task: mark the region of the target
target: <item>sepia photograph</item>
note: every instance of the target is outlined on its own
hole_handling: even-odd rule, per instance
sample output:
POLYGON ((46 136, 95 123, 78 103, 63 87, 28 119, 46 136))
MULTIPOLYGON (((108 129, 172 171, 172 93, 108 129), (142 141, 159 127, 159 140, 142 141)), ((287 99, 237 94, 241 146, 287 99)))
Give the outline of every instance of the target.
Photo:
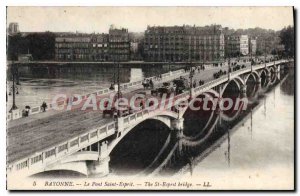
POLYGON ((153 6, 147 7, 111 6, 6 6, 6 176, 7 190, 95 190, 99 191, 120 190, 208 191, 243 190, 295 190, 295 144, 296 140, 295 97, 295 8, 290 6, 264 7, 250 7, 153 6))

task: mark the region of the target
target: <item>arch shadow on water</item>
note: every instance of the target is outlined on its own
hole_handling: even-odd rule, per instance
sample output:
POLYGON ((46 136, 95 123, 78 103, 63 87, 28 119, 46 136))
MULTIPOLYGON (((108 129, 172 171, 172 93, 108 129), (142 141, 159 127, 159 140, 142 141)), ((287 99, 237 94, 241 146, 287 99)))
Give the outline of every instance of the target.
MULTIPOLYGON (((253 110, 260 104, 260 99, 263 99, 263 96, 255 97, 256 101, 251 102, 245 111, 241 111, 237 117, 229 119, 231 121, 226 121, 220 117, 215 123, 214 122, 210 128, 213 131, 206 137, 200 137, 195 141, 186 142, 184 137, 177 142, 176 149, 172 150, 173 154, 168 156, 168 160, 165 161, 165 165, 160 165, 160 170, 155 173, 157 175, 162 175, 169 176, 174 174, 178 172, 184 168, 186 169, 190 168, 191 173, 194 163, 195 165, 195 161, 199 162, 220 146, 220 144, 227 140, 228 144, 228 152, 226 153, 229 166, 230 164, 230 135, 234 133, 237 129, 232 129, 237 125, 241 123, 245 119, 250 118, 249 115, 251 115, 253 110)), ((267 89, 269 89, 280 83, 276 82, 273 86, 268 86, 267 89)), ((285 79, 284 75, 288 74, 283 72, 280 78, 285 79)), ((250 95, 253 93, 249 93, 250 95)), ((287 82, 287 80, 284 81, 287 82)))

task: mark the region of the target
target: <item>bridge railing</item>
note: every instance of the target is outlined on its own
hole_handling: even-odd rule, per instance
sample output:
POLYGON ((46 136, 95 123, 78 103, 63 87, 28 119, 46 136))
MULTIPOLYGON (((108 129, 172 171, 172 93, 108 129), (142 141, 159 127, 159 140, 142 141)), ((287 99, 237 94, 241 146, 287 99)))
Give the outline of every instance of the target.
POLYGON ((71 154, 84 148, 90 145, 90 143, 94 143, 101 140, 114 134, 117 126, 115 122, 112 122, 98 128, 93 129, 87 132, 63 142, 49 147, 36 152, 36 153, 30 155, 26 158, 18 160, 8 164, 8 171, 16 171, 28 169, 34 166, 35 167, 44 166, 65 156, 71 154))
MULTIPOLYGON (((160 109, 158 104, 153 106, 154 107, 159 109, 154 110, 149 110, 147 109, 141 110, 133 114, 124 117, 123 122, 126 124, 130 124, 131 122, 135 122, 143 119, 146 114, 147 116, 152 114, 157 113, 157 110, 160 109)), ((228 75, 224 75, 219 78, 215 79, 195 88, 192 89, 196 94, 200 94, 212 88, 213 87, 225 82, 228 81, 228 75)), ((240 75, 248 72, 252 69, 248 67, 241 69, 230 73, 230 78, 233 78, 240 75)), ((184 98, 188 98, 190 94, 190 92, 184 92, 174 97, 173 100, 174 101, 178 99, 184 98)), ((264 65, 257 65, 253 66, 253 69, 260 69, 264 67, 266 65, 262 64, 264 65)), ((274 65, 274 62, 270 63, 268 63, 267 66, 271 66, 274 65)), ((166 99, 164 103, 160 103, 160 104, 164 104, 170 100, 166 99)), ((276 64, 277 64, 281 62, 276 62, 276 64)), ((170 108, 165 108, 168 109, 170 108)))
POLYGON ((172 101, 176 102, 175 101, 183 98, 187 99, 190 95, 190 92, 187 91, 187 92, 182 93, 173 97, 173 98, 166 99, 162 102, 158 103, 154 103, 156 104, 150 107, 151 108, 155 108, 154 110, 152 109, 148 109, 146 108, 135 113, 127 116, 123 118, 123 122, 125 126, 125 127, 129 125, 133 122, 137 122, 142 120, 146 118, 148 118, 157 114, 162 110, 168 110, 173 106, 175 105, 171 104, 168 104, 168 102, 172 100, 172 101), (161 106, 161 105, 163 105, 162 109, 161 106))
MULTIPOLYGON (((41 150, 31 155, 26 158, 18 160, 8 164, 8 170, 10 171, 30 169, 34 164, 34 167, 38 166, 42 166, 48 164, 69 154, 71 154, 84 148, 88 146, 92 143, 99 141, 114 134, 117 126, 115 122, 112 122, 95 129, 94 129, 61 143, 41 150)), ((123 123, 129 125, 133 121, 138 121, 142 120, 147 116, 151 116, 157 114, 158 110, 151 110, 145 109, 130 115, 123 118, 123 123)), ((194 89, 195 92, 204 91, 225 81, 228 80, 228 76, 223 76, 215 80, 208 82, 205 84, 194 89)), ((174 100, 189 97, 189 92, 185 92, 174 97, 174 100)), ((235 75, 236 74, 250 71, 248 67, 244 70, 239 70, 231 74, 235 75)), ((259 69, 264 67, 266 65, 260 65, 252 67, 255 69, 259 69)), ((281 63, 286 61, 280 61, 275 64, 281 63)), ((274 64, 270 63, 266 66, 270 66, 274 64)), ((159 108, 159 104, 154 106, 159 108)), ((165 103, 170 100, 166 99, 165 103)))
POLYGON ((204 84, 195 88, 194 87, 194 92, 198 94, 200 93, 198 92, 203 92, 208 90, 212 88, 212 86, 215 86, 228 80, 228 76, 226 75, 227 76, 222 76, 214 80, 207 82, 204 84))

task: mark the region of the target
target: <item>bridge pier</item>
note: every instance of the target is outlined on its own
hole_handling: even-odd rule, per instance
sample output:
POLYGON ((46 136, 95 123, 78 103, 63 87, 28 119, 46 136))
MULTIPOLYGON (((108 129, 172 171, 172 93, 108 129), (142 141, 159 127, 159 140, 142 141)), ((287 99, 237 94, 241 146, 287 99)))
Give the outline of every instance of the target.
POLYGON ((247 97, 246 91, 247 87, 247 85, 245 84, 243 85, 241 85, 240 90, 241 96, 243 97, 247 97))
POLYGON ((260 76, 256 82, 257 88, 257 95, 259 95, 261 91, 261 79, 260 76))
POLYGON ((177 132, 177 137, 179 137, 179 138, 183 136, 183 128, 184 118, 180 118, 178 119, 173 119, 171 122, 171 129, 177 132))
POLYGON ((109 172, 109 164, 110 158, 107 152, 108 148, 108 141, 103 141, 102 143, 98 142, 98 148, 99 156, 98 160, 90 162, 87 162, 88 173, 89 177, 90 175, 99 177, 100 176, 104 176, 108 174, 109 172))
POLYGON ((275 70, 275 72, 276 80, 280 80, 280 68, 278 66, 275 70))
POLYGON ((179 143, 178 147, 178 151, 181 156, 183 152, 183 146, 181 138, 183 137, 183 132, 184 118, 179 118, 177 119, 173 119, 171 122, 171 129, 176 133, 174 133, 176 136, 176 140, 177 138, 179 143))
POLYGON ((271 73, 269 72, 268 71, 266 76, 267 82, 267 84, 271 82, 271 73))
POLYGON ((99 177, 104 176, 109 174, 109 164, 110 158, 108 155, 106 158, 97 160, 98 161, 93 161, 87 164, 88 172, 88 176, 95 176, 99 177))

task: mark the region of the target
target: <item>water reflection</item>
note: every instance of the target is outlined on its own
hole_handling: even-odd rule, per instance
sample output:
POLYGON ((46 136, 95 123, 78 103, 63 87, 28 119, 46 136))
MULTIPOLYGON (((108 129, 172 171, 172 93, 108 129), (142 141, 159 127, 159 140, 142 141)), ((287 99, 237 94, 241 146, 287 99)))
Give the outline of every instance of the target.
MULTIPOLYGON (((218 134, 214 134, 211 140, 206 142, 206 147, 198 146, 194 158, 193 176, 208 178, 213 178, 215 183, 221 183, 220 186, 227 184, 220 181, 225 181, 239 175, 241 182, 254 178, 260 178, 273 183, 276 178, 280 188, 293 184, 294 154, 294 70, 291 70, 285 80, 280 84, 274 88, 252 106, 247 114, 244 114, 236 120, 225 126, 232 127, 229 131, 222 130, 222 127, 218 127, 218 134), (220 172, 222 172, 222 177, 214 178, 220 176, 220 172), (221 154, 226 158, 222 160, 221 154), (237 122, 238 124, 233 127, 237 122)), ((175 164, 172 171, 168 175, 177 173, 179 170, 184 171, 175 175, 179 179, 190 175, 191 165, 189 161, 183 162, 180 167, 175 164)), ((251 184, 245 183, 240 186, 255 187, 255 183, 251 184)), ((183 159, 181 156, 177 159, 183 159)))

